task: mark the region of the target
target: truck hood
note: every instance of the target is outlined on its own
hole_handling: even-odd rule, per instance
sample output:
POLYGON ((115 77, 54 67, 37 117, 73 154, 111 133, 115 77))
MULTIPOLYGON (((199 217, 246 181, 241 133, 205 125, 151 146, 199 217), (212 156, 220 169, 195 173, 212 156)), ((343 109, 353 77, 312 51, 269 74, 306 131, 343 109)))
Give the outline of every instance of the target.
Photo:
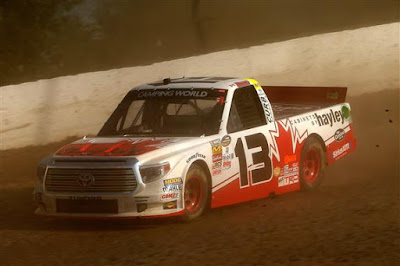
POLYGON ((100 138, 86 138, 76 141, 61 148, 54 154, 57 156, 137 156, 151 152, 169 146, 180 143, 189 141, 189 142, 200 138, 104 138, 98 137, 100 138))

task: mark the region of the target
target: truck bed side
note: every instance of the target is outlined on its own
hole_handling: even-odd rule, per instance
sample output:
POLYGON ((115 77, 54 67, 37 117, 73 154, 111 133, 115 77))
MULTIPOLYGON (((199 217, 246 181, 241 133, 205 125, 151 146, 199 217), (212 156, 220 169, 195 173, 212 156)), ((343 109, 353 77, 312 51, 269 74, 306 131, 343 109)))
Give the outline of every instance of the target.
POLYGON ((274 114, 276 120, 280 120, 286 118, 295 116, 300 115, 300 114, 315 111, 324 108, 328 107, 330 105, 324 104, 305 104, 283 103, 271 103, 271 104, 274 114))
POLYGON ((347 88, 343 87, 306 87, 284 86, 262 86, 272 106, 276 120, 278 120, 325 108, 336 104, 345 102, 347 88))
MULTIPOLYGON (((303 113, 308 107, 300 107, 297 115, 291 116, 287 116, 281 119, 275 121, 280 128, 280 134, 283 135, 285 131, 292 136, 293 145, 297 145, 296 143, 303 144, 307 137, 311 135, 318 135, 325 146, 328 162, 328 164, 335 162, 346 155, 354 151, 356 147, 356 140, 353 133, 353 123, 350 110, 350 105, 347 103, 342 103, 318 108, 314 106, 315 108, 309 107, 308 111, 303 113)), ((292 108, 291 108, 288 110, 297 110, 292 108)), ((288 115, 289 111, 285 114, 288 115)))

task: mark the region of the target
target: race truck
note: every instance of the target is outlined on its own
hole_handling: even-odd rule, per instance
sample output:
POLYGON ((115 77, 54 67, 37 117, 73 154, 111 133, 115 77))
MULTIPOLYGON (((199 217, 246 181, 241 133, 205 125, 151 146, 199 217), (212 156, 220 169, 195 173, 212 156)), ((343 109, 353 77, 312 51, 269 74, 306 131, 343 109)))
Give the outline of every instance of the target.
POLYGON ((338 87, 306 87, 260 86, 256 80, 218 77, 190 77, 175 79, 165 79, 158 82, 142 85, 129 91, 95 137, 85 137, 61 148, 53 154, 45 158, 38 164, 36 186, 34 190, 34 198, 38 206, 35 213, 40 215, 70 217, 156 217, 179 216, 186 220, 193 220, 209 209, 303 189, 308 190, 316 188, 323 180, 325 168, 353 151, 356 146, 350 107, 345 101, 347 89, 338 87))

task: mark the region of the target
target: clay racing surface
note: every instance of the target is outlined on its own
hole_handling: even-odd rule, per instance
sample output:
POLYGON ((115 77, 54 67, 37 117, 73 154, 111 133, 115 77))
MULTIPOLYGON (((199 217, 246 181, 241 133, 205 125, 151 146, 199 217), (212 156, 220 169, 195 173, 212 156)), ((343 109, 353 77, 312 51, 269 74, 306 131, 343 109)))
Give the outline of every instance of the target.
POLYGON ((1 157, 2 184, 0 190, 0 265, 113 265, 117 264, 208 265, 235 264, 257 265, 266 264, 313 264, 398 265, 399 259, 399 144, 398 89, 360 95, 350 99, 358 144, 356 152, 328 169, 326 179, 317 190, 310 192, 298 192, 213 210, 199 220, 189 224, 181 223, 173 219, 151 220, 107 221, 85 220, 48 220, 33 215, 32 192, 35 180, 35 164, 44 156, 71 140, 42 146, 2 151, 1 157))

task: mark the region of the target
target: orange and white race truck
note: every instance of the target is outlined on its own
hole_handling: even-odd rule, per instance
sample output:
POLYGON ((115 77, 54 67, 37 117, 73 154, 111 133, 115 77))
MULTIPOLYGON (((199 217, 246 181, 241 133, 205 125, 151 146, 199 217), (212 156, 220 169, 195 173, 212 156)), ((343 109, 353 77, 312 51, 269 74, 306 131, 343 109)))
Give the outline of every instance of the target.
POLYGON ((166 79, 137 87, 129 91, 101 129, 96 137, 89 138, 85 137, 61 148, 53 154, 43 159, 38 165, 36 186, 34 190, 34 198, 38 205, 36 213, 41 215, 69 217, 150 217, 181 216, 188 221, 199 217, 206 209, 219 207, 302 189, 307 190, 317 187, 324 178, 324 168, 355 150, 356 141, 353 135, 353 126, 349 104, 345 102, 346 88, 326 87, 288 87, 260 86, 255 80, 217 77, 194 77, 192 78, 166 79))

